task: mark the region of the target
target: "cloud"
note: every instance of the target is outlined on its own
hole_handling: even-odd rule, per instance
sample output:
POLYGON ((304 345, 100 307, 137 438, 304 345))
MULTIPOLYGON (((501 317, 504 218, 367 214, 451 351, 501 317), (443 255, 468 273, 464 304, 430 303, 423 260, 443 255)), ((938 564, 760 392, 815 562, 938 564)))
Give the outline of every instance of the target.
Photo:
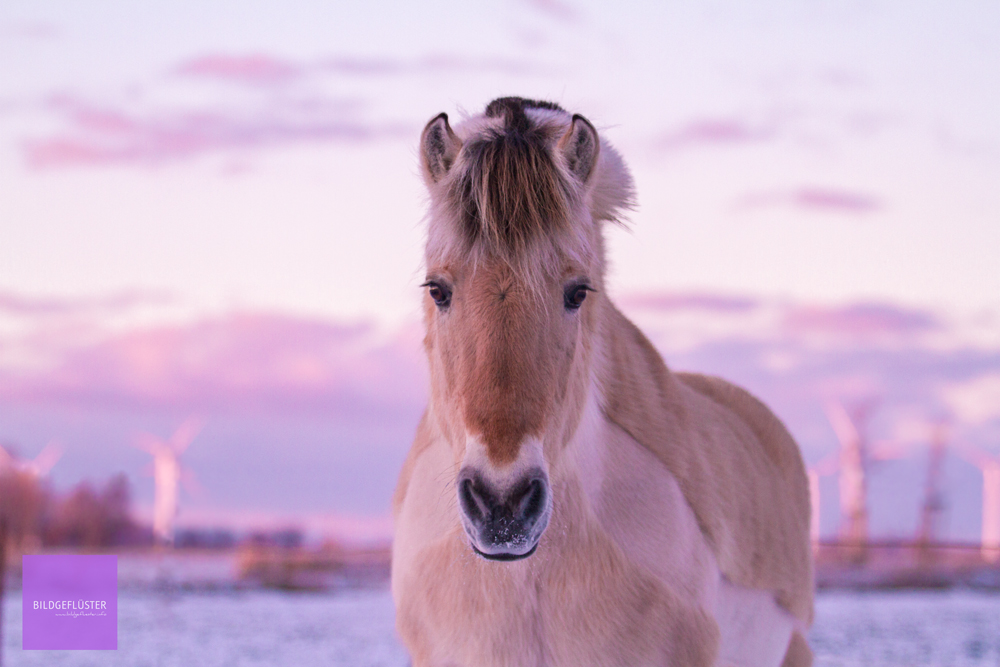
POLYGON ((812 211, 840 213, 859 215, 871 213, 881 210, 883 206, 877 197, 867 193, 833 188, 815 187, 804 187, 785 191, 774 191, 750 194, 742 197, 736 203, 736 209, 748 210, 784 206, 812 211))
POLYGON ((345 75, 374 77, 431 74, 501 74, 515 76, 550 73, 550 71, 531 61, 512 59, 494 56, 470 57, 451 54, 431 54, 409 60, 382 58, 363 58, 348 56, 329 57, 316 62, 315 71, 345 75))
POLYGON ((136 329, 89 345, 79 346, 52 341, 57 362, 28 372, 0 369, 2 398, 48 403, 121 408, 153 407, 186 410, 261 410, 271 412, 331 412, 345 416, 409 414, 418 408, 425 390, 418 334, 409 330, 383 342, 370 323, 345 324, 270 314, 240 314, 186 324, 136 329))
POLYGON ((64 167, 122 165, 152 166, 194 158, 211 152, 261 150, 296 144, 325 143, 361 143, 397 139, 414 140, 421 124, 395 120, 374 120, 360 100, 331 96, 328 91, 334 86, 342 88, 343 77, 431 76, 475 74, 521 76, 548 72, 534 62, 494 56, 468 57, 444 53, 406 59, 336 56, 296 62, 264 53, 209 53, 188 59, 169 70, 169 76, 124 91, 119 101, 95 101, 76 94, 55 94, 43 103, 58 129, 44 136, 31 136, 21 142, 21 152, 28 166, 37 169, 64 167), (165 99, 187 100, 172 106, 149 101, 165 99))
POLYGON ((629 307, 665 311, 700 310, 727 312, 744 312, 755 308, 760 304, 757 300, 746 297, 695 292, 689 293, 650 293, 628 295, 623 300, 623 304, 629 307))
POLYGON ((941 323, 929 312, 886 304, 870 303, 861 303, 840 307, 797 306, 788 308, 782 325, 789 331, 795 333, 806 333, 819 332, 843 334, 858 338, 882 334, 904 334, 926 332, 938 327, 941 323))
POLYGON ((776 137, 778 133, 778 123, 773 120, 754 122, 739 118, 731 118, 718 117, 693 120, 682 126, 666 132, 653 140, 654 149, 664 152, 672 152, 700 146, 712 146, 737 145, 767 141, 776 137))
POLYGON ((175 298, 167 292, 152 292, 130 291, 101 298, 61 298, 27 297, 11 292, 0 291, 0 315, 10 317, 34 318, 43 317, 63 317, 84 314, 106 314, 130 311, 143 306, 157 306, 168 305, 175 302, 175 298))
MULTIPOLYGON (((28 367, 0 359, 0 407, 21 412, 32 410, 54 415, 105 414, 203 414, 229 435, 216 434, 219 461, 244 450, 252 439, 258 456, 272 456, 297 489, 306 475, 299 466, 355 467, 340 483, 361 494, 370 483, 352 479, 366 470, 388 490, 395 471, 372 465, 368 447, 401 453, 426 402, 427 380, 420 340, 423 327, 414 322, 388 334, 368 321, 343 322, 265 312, 244 312, 167 325, 139 325, 80 342, 77 329, 63 327, 51 313, 74 312, 69 302, 33 301, 6 294, 0 303, 39 320, 38 345, 50 347, 48 363, 28 367), (273 432, 260 433, 259 420, 273 421, 273 432), (302 425, 318 421, 328 425, 315 433, 302 425), (296 425, 295 446, 288 446, 290 425, 296 425)), ((625 313, 649 336, 672 369, 716 374, 747 388, 773 408, 789 428, 811 462, 836 450, 836 437, 821 407, 826 399, 838 399, 848 406, 879 399, 867 432, 872 441, 899 439, 908 424, 932 422, 947 414, 955 418, 955 438, 971 446, 994 450, 1000 427, 1000 343, 969 342, 962 324, 932 311, 884 303, 817 304, 704 292, 648 292, 619 299, 625 313)), ((873 483, 873 498, 921 486, 920 475, 906 477, 911 461, 890 464, 873 483)), ((955 517, 956 535, 975 535, 978 528, 968 517, 955 517)), ((325 473, 314 475, 313 485, 327 494, 325 473)), ((908 529, 891 516, 877 526, 908 529)), ((217 489, 227 488, 228 473, 213 481, 217 489)), ((59 426, 46 417, 45 438, 59 426)), ((91 301, 110 306, 126 298, 91 301)), ((248 466, 245 475, 260 475, 259 468, 248 466)), ((0 349, 6 335, 0 327, 0 349)))
POLYGON ((579 17, 578 11, 571 4, 558 0, 522 0, 522 3, 539 13, 551 18, 566 23, 571 23, 576 21, 579 17))
POLYGON ((328 75, 359 77, 382 77, 430 74, 435 75, 454 73, 485 73, 518 76, 546 71, 533 62, 496 56, 471 57, 446 53, 430 54, 409 59, 341 55, 329 56, 310 61, 295 62, 264 54, 209 54, 193 58, 178 65, 171 73, 182 78, 202 79, 266 87, 288 83, 309 76, 318 77, 328 75))
POLYGON ((793 341, 797 345, 807 345, 814 349, 832 347, 851 348, 861 345, 897 346, 915 341, 928 344, 947 344, 955 335, 938 316, 929 311, 885 303, 856 302, 843 305, 810 304, 785 300, 752 298, 743 295, 702 292, 675 292, 663 291, 624 295, 620 304, 643 321, 661 329, 665 342, 677 350, 688 349, 719 340, 762 341, 793 341))
POLYGON ((144 112, 89 104, 72 97, 63 96, 53 100, 49 106, 64 119, 69 129, 50 137, 24 142, 23 151, 28 164, 35 168, 125 164, 155 165, 194 157, 213 151, 258 149, 305 143, 347 142, 354 143, 413 136, 415 129, 401 123, 372 123, 356 118, 354 103, 344 100, 306 99, 268 103, 247 109, 169 109, 144 112))
POLYGON ((34 39, 52 39, 60 36, 60 31, 57 25, 49 22, 39 21, 27 22, 16 22, 0 26, 0 39, 5 38, 34 39))
POLYGON ((254 84, 272 84, 290 81, 303 73, 303 66, 263 54, 238 55, 210 54, 189 60, 179 65, 175 70, 175 75, 223 80, 254 84))
POLYGON ((668 292, 621 299, 624 311, 649 335, 670 364, 726 376, 746 385, 786 411, 781 414, 805 434, 825 424, 819 405, 826 398, 860 400, 876 396, 884 399, 887 412, 906 409, 934 417, 950 413, 974 431, 996 407, 995 386, 1000 375, 1000 344, 986 345, 959 321, 951 321, 932 311, 884 303, 815 304, 695 293, 668 292))
POLYGON ((984 374, 963 382, 950 384, 941 389, 941 395, 943 399, 955 413, 964 421, 977 425, 1000 419, 1000 372, 993 372, 984 374))

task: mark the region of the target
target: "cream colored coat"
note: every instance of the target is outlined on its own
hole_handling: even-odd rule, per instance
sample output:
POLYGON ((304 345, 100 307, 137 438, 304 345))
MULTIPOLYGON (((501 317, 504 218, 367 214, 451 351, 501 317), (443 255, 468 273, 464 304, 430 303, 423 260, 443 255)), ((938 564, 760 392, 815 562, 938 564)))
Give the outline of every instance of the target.
MULTIPOLYGON (((472 553, 460 522, 454 481, 461 461, 447 435, 458 428, 443 406, 449 391, 432 369, 432 396, 399 479, 393 505, 396 525, 391 586, 397 607, 397 628, 417 667, 486 667, 490 665, 546 667, 689 665, 803 666, 812 661, 804 635, 813 617, 813 593, 807 480, 798 447, 780 421, 758 399, 719 378, 670 372, 650 343, 600 291, 588 297, 589 363, 580 376, 578 419, 565 446, 547 462, 552 492, 552 517, 533 557, 506 563, 485 560, 472 553)), ((482 124, 456 134, 437 118, 441 131, 431 147, 443 151, 439 171, 461 158, 460 148, 482 124)), ((622 168, 615 153, 603 146, 605 161, 595 166, 597 185, 590 184, 591 211, 602 192, 602 170, 622 168)), ((557 112, 531 116, 565 123, 557 112)), ((578 130, 575 116, 566 136, 578 130)))

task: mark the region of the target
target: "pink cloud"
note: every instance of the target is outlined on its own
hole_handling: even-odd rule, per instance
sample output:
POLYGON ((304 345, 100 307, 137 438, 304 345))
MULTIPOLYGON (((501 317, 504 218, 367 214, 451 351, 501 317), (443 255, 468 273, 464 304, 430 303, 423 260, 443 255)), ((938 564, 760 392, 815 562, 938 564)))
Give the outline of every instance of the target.
POLYGON ((547 16, 567 23, 575 21, 578 17, 578 13, 576 9, 568 3, 557 0, 521 0, 527 5, 533 9, 547 16))
POLYGON ((756 193, 743 196, 736 203, 736 209, 747 210, 784 206, 814 211, 853 214, 857 215, 875 212, 882 208, 881 202, 874 196, 863 192, 817 187, 804 187, 792 190, 756 193))
POLYGON ((208 78, 254 84, 271 84, 289 81, 302 73, 302 67, 267 55, 257 54, 239 56, 220 54, 212 54, 199 57, 183 63, 176 68, 175 72, 183 76, 208 78))
POLYGON ((772 121, 760 123, 753 123, 743 119, 733 118, 707 118, 692 121, 685 125, 664 134, 654 140, 654 145, 658 150, 670 152, 700 145, 732 145, 766 141, 774 138, 777 134, 777 124, 772 121))
POLYGON ((826 209, 863 213, 877 210, 882 207, 875 197, 862 193, 846 191, 809 188, 803 188, 792 193, 792 201, 797 205, 803 208, 826 209))
POLYGON ((687 350, 719 341, 768 341, 807 346, 811 349, 848 349, 871 345, 905 345, 921 343, 930 335, 947 338, 947 324, 932 312, 885 303, 853 303, 842 306, 833 306, 705 292, 683 292, 666 291, 632 294, 620 299, 620 305, 640 322, 662 330, 664 343, 678 350, 687 350))
POLYGON ((316 67, 317 71, 354 76, 382 76, 416 74, 470 73, 495 73, 511 75, 521 75, 546 72, 536 64, 526 61, 495 57, 472 58, 448 54, 432 54, 411 60, 399 60, 383 58, 332 57, 321 60, 316 67))
POLYGON ((63 298, 28 297, 9 292, 0 291, 0 313, 10 316, 33 317, 77 315, 87 313, 97 313, 108 314, 128 311, 143 306, 152 305, 156 306, 174 303, 174 296, 164 292, 148 292, 130 291, 107 297, 79 299, 63 298))
POLYGON ((384 138, 411 137, 415 130, 406 125, 391 123, 374 124, 358 120, 353 113, 354 104, 346 101, 300 100, 240 112, 221 110, 168 110, 145 113, 93 106, 69 97, 57 97, 50 106, 67 120, 68 130, 55 136, 26 141, 23 148, 28 165, 36 168, 135 163, 154 164, 189 158, 213 151, 257 149, 299 143, 334 142, 366 142, 384 138))
POLYGON ((649 293, 630 295, 621 300, 625 307, 660 311, 701 310, 723 312, 743 312, 751 310, 759 306, 759 302, 750 298, 697 292, 687 293, 676 292, 658 293, 649 293))
POLYGON ((810 306, 801 306, 789 308, 784 315, 784 325, 790 331, 796 333, 822 332, 863 336, 877 334, 902 334, 923 332, 937 328, 940 324, 937 319, 925 311, 884 304, 855 304, 838 308, 810 306))
POLYGON ((453 54, 437 53, 411 59, 399 59, 380 57, 332 56, 309 62, 294 62, 264 54, 210 54, 197 57, 182 63, 173 70, 175 74, 184 77, 266 86, 288 82, 309 74, 334 74, 358 77, 376 77, 421 74, 484 72, 518 75, 542 71, 532 62, 498 57, 469 57, 453 54))
MULTIPOLYGON (((81 347, 65 341, 48 340, 59 360, 43 369, 5 375, 0 397, 40 402, 127 407, 148 406, 189 410, 227 410, 251 408, 267 411, 324 411, 347 415, 397 411, 404 407, 409 413, 423 395, 424 383, 418 332, 406 330, 387 342, 377 342, 375 331, 369 323, 343 324, 268 314, 241 314, 190 324, 141 329, 81 347)), ((61 335, 73 337, 71 329, 61 335)))
POLYGON ((9 37, 28 39, 50 39, 60 36, 60 31, 56 25, 52 23, 41 21, 29 22, 14 23, 4 26, 0 26, 0 38, 9 37))

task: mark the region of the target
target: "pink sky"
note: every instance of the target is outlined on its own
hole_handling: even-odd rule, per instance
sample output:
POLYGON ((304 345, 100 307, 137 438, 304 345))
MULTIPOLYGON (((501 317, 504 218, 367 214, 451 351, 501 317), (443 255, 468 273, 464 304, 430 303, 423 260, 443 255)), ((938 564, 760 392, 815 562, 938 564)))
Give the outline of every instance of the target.
MULTIPOLYGON (((886 438, 918 419, 951 415, 968 441, 995 448, 1000 428, 994 395, 1000 367, 1000 188, 999 9, 991 2, 815 6, 788 2, 612 6, 596 2, 512 0, 487 3, 400 3, 389 10, 371 3, 125 3, 85 8, 70 2, 6 3, 0 12, 0 438, 30 455, 56 437, 68 452, 53 474, 59 484, 126 469, 145 504, 152 496, 141 455, 127 445, 137 430, 165 434, 192 411, 210 420, 190 459, 211 493, 188 501, 192 516, 338 515, 385 517, 387 498, 424 397, 418 310, 424 197, 414 149, 421 126, 440 110, 456 116, 504 93, 552 99, 589 117, 623 153, 636 178, 639 203, 629 232, 609 231, 613 293, 677 366, 724 374, 761 393, 787 420, 812 461, 835 446, 819 404, 829 397, 882 400, 875 428, 886 438)), ((886 489, 906 488, 923 474, 915 468, 886 475, 886 489)), ((910 525, 909 505, 875 523, 888 532, 910 525)), ((958 505, 975 512, 975 475, 958 505)))

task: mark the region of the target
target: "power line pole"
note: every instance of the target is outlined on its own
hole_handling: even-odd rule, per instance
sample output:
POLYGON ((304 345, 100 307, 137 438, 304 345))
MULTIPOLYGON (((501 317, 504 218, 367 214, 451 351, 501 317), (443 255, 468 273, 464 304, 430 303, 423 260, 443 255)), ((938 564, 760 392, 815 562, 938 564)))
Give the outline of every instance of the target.
POLYGON ((932 558, 932 550, 934 543, 941 539, 942 520, 944 515, 945 505, 942 476, 947 439, 947 425, 939 422, 934 428, 929 455, 925 493, 921 524, 917 538, 919 546, 920 559, 923 564, 928 564, 932 558))

